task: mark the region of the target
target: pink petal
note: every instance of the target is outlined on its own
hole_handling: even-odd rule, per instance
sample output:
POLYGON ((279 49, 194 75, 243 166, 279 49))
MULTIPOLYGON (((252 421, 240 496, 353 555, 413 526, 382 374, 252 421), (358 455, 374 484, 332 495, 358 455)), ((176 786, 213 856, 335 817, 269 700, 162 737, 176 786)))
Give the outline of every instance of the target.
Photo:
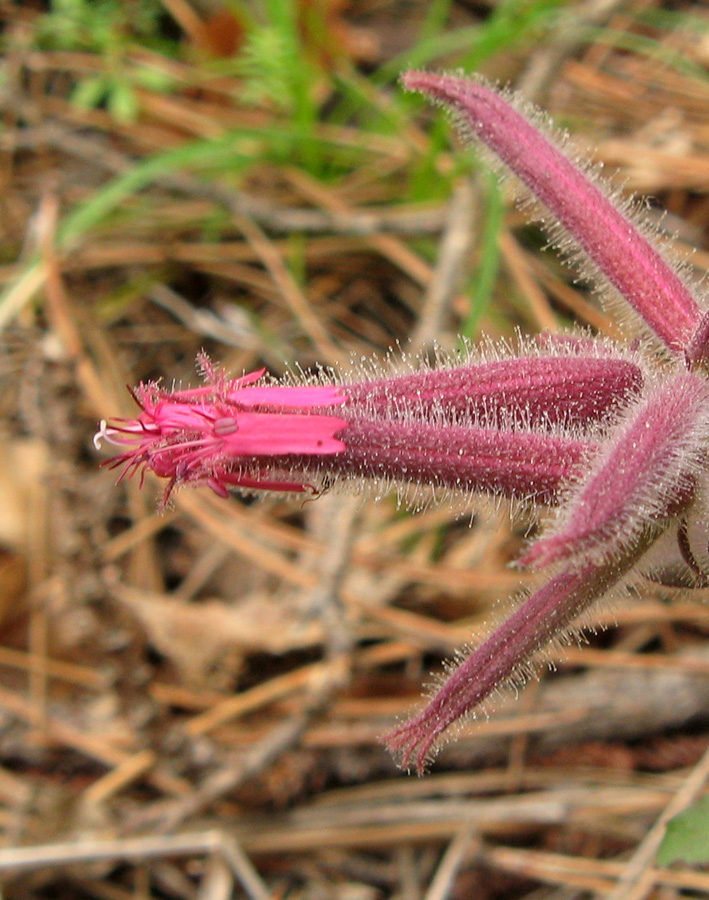
POLYGON ((222 383, 218 381, 203 386, 164 394, 173 403, 193 403, 201 398, 220 398, 229 403, 233 403, 243 408, 252 408, 258 406, 278 408, 304 409, 339 405, 346 402, 339 385, 313 385, 297 386, 266 385, 258 387, 249 386, 264 377, 265 369, 260 369, 236 379, 226 380, 222 383))
POLYGON ((312 386, 270 386, 246 388, 228 392, 228 399, 246 408, 253 408, 258 406, 297 409, 320 408, 343 404, 346 400, 340 386, 334 385, 316 385, 312 386))
POLYGON ((342 453, 347 446, 334 435, 348 428, 348 423, 341 418, 311 414, 305 415, 240 412, 234 417, 238 427, 232 433, 221 435, 224 443, 222 452, 229 457, 277 456, 285 454, 314 454, 318 456, 342 453))

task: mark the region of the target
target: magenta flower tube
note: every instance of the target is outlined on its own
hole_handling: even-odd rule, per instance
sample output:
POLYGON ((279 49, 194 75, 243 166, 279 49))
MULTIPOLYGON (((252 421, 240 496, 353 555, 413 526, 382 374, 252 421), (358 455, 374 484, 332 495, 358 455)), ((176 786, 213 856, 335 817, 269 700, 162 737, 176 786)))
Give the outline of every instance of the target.
POLYGON ((410 374, 380 378, 343 385, 342 390, 349 404, 366 405, 374 416, 410 418, 417 413, 424 417, 434 410, 444 410, 447 417, 470 416, 491 427, 574 426, 589 428, 607 420, 621 402, 639 394, 644 382, 642 369, 631 359, 579 353, 574 355, 524 356, 426 370, 410 374))
MULTIPOLYGON (((525 360, 428 372, 358 384, 289 386, 255 383, 263 373, 255 373, 230 381, 223 379, 199 388, 170 392, 152 384, 142 385, 133 393, 142 410, 137 419, 105 422, 97 436, 123 448, 107 465, 123 468, 121 478, 148 470, 169 481, 165 500, 176 485, 205 484, 224 497, 230 486, 252 489, 298 491, 326 489, 339 480, 374 480, 401 485, 422 485, 453 492, 482 492, 550 505, 556 503, 558 490, 598 448, 594 440, 558 429, 552 433, 532 428, 496 428, 477 423, 499 418, 506 400, 505 416, 513 425, 523 419, 538 420, 558 388, 547 384, 545 360, 525 360), (527 384, 516 407, 509 392, 510 381, 527 384), (507 377, 496 386, 502 370, 507 377)), ((624 395, 634 385, 637 373, 622 363, 615 374, 610 360, 602 363, 611 374, 605 391, 598 387, 595 411, 601 414, 618 390, 624 395)))
POLYGON ((656 536, 656 532, 649 528, 631 553, 621 560, 599 567, 591 565, 563 570, 525 600, 520 607, 479 646, 471 651, 450 673, 422 710, 385 737, 386 746, 399 758, 402 767, 407 768, 413 764, 421 775, 445 733, 451 726, 483 703, 499 686, 514 680, 523 681, 529 676, 525 668, 535 653, 556 637, 563 637, 580 614, 618 582, 625 575, 656 536))
POLYGON ((613 204, 603 190, 578 169, 564 153, 501 96, 481 81, 410 70, 402 76, 402 83, 409 90, 419 92, 450 109, 463 137, 473 136, 489 147, 551 212, 556 222, 563 226, 608 280, 671 350, 679 354, 699 325, 703 313, 690 291, 673 268, 630 219, 613 204))
POLYGON ((277 457, 269 461, 274 470, 281 470, 287 479, 301 479, 314 485, 336 483, 340 479, 373 479, 400 485, 425 485, 435 489, 466 494, 483 493, 547 505, 556 504, 559 486, 574 475, 585 461, 598 451, 594 442, 541 433, 506 431, 418 420, 410 422, 388 419, 372 420, 350 413, 352 417, 336 435, 345 447, 342 452, 334 455, 277 457))
POLYGON ((709 385, 705 379, 692 373, 679 372, 649 393, 647 399, 634 405, 616 427, 603 451, 599 453, 578 488, 570 494, 567 505, 556 528, 536 542, 521 560, 522 564, 547 565, 556 561, 573 559, 578 566, 591 562, 602 563, 615 555, 624 555, 650 523, 676 516, 691 502, 705 452, 706 435, 709 430, 709 385))

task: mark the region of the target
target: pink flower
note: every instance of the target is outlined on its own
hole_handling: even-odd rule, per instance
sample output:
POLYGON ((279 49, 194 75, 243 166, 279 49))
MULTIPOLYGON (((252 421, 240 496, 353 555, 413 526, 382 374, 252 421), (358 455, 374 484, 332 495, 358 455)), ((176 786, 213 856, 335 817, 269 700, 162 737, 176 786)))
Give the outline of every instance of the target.
POLYGON ((318 456, 340 453, 345 447, 335 435, 347 424, 335 415, 321 415, 310 412, 317 407, 336 407, 346 400, 334 386, 251 386, 263 377, 263 370, 230 381, 217 374, 203 356, 201 362, 211 383, 201 388, 170 392, 153 383, 140 385, 132 393, 142 411, 137 419, 104 421, 94 440, 97 448, 102 440, 127 449, 107 462, 110 468, 123 467, 119 481, 140 469, 142 483, 146 469, 169 480, 163 500, 165 506, 174 487, 187 483, 206 485, 222 497, 229 497, 228 486, 302 492, 307 485, 278 478, 272 480, 262 474, 261 460, 291 454, 318 456))
POLYGON ((598 282, 633 311, 643 339, 624 345, 583 335, 547 336, 521 342, 517 349, 497 348, 405 374, 296 386, 261 380, 262 371, 230 381, 201 359, 207 384, 191 390, 167 391, 154 384, 142 385, 133 393, 142 411, 136 419, 103 423, 98 436, 124 448, 108 465, 123 467, 121 477, 148 470, 169 480, 165 500, 176 485, 205 484, 224 497, 230 488, 299 491, 367 481, 413 493, 480 493, 523 501, 538 508, 543 528, 519 562, 548 572, 546 579, 480 646, 463 654, 421 711, 385 738, 404 766, 415 765, 419 773, 454 723, 477 710, 500 685, 525 681, 535 654, 553 640, 564 642, 574 632, 576 619, 596 600, 616 593, 641 573, 661 578, 666 565, 690 584, 709 585, 709 549, 706 526, 709 423, 709 315, 684 276, 598 180, 585 174, 515 101, 477 80, 409 71, 402 83, 450 108, 463 136, 481 141, 514 172, 546 210, 553 234, 564 231, 598 282))
POLYGON ((480 492, 553 506, 557 503, 560 489, 598 449, 593 432, 605 421, 621 398, 640 392, 643 382, 642 368, 631 358, 611 358, 607 349, 578 342, 561 343, 550 356, 545 343, 520 348, 520 356, 423 370, 411 374, 330 385, 286 386, 273 382, 260 385, 263 370, 231 381, 216 372, 203 356, 199 362, 209 382, 201 388, 168 391, 155 384, 142 384, 132 393, 142 412, 137 419, 104 421, 95 439, 128 448, 107 462, 108 467, 123 467, 121 478, 148 470, 169 481, 163 506, 174 488, 186 483, 209 486, 221 496, 228 496, 228 488, 319 492, 338 482, 372 480, 405 488, 412 485, 447 492, 480 492))

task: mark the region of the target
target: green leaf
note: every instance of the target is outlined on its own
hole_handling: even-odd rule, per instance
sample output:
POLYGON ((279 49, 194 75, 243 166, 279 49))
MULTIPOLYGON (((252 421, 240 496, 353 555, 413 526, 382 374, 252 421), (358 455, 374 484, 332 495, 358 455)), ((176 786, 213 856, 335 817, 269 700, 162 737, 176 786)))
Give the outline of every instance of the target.
POLYGON ((111 85, 110 91, 107 97, 107 106, 110 113, 117 121, 125 123, 133 122, 137 118, 138 112, 138 103, 136 95, 134 91, 128 82, 122 79, 113 79, 111 85))
POLYGON ((80 109, 91 109, 97 106, 101 103, 105 96, 109 87, 108 81, 104 75, 96 75, 98 76, 88 78, 82 81, 76 86, 71 95, 71 100, 72 104, 80 109))
POLYGON ((499 240, 504 222, 504 199, 496 176, 488 176, 487 208, 485 212, 480 259, 472 283, 470 307, 460 329, 465 338, 474 338, 480 320, 488 308, 500 268, 500 251, 499 240))
POLYGON ((172 90, 175 86, 175 80, 170 74, 155 67, 147 65, 141 65, 131 72, 131 76, 134 83, 146 89, 159 93, 166 93, 172 90))
POLYGON ((667 826, 666 834, 658 851, 657 860, 660 865, 668 865, 675 862, 696 863, 709 863, 709 794, 693 806, 671 819, 667 826))

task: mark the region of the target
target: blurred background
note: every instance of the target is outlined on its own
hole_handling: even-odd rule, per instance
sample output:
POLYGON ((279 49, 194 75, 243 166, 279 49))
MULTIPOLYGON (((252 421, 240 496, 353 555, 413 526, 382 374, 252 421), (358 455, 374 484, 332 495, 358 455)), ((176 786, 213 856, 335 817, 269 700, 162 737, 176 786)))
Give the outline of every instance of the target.
POLYGON ((460 149, 443 117, 397 87, 397 74, 411 66, 479 71, 516 87, 570 131, 580 150, 619 175, 618 184, 647 197, 647 211, 701 274, 709 269, 709 10, 704 2, 673 0, 252 0, 1 0, 0 189, 0 876, 4 897, 82 900, 268 898, 546 900, 709 897, 709 872, 683 864, 654 866, 663 815, 703 790, 709 717, 709 608, 697 597, 649 584, 623 608, 596 611, 598 630, 516 698, 502 696, 490 717, 462 730, 422 780, 399 772, 377 739, 419 702, 421 688, 463 642, 479 640, 525 579, 508 565, 522 548, 528 522, 466 497, 412 512, 392 497, 329 495, 314 501, 215 497, 205 490, 178 492, 164 513, 156 480, 116 482, 91 443, 99 419, 136 412, 125 386, 149 379, 196 384, 194 360, 201 348, 235 376, 265 366, 274 374, 320 366, 389 366, 385 356, 457 348, 461 342, 581 325, 614 336, 618 330, 515 205, 514 194, 473 151, 460 149))

